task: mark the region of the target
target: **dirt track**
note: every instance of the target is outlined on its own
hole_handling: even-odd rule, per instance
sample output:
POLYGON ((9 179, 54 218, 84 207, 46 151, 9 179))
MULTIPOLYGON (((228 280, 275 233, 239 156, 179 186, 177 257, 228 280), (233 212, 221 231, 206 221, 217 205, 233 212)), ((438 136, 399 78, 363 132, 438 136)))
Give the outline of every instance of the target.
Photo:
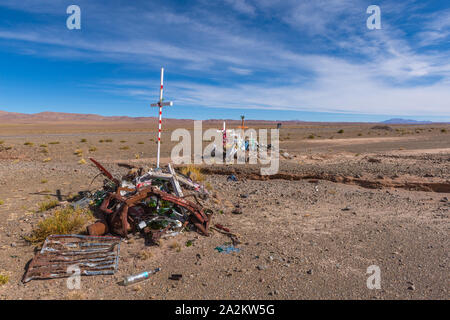
MULTIPOLYGON (((20 135, 1 138, 10 149, 0 151, 0 199, 5 203, 0 206, 0 270, 10 273, 10 282, 0 287, 0 297, 4 299, 258 299, 449 299, 448 279, 450 152, 450 135, 430 126, 413 127, 403 126, 401 130, 413 132, 405 135, 395 131, 384 133, 366 126, 345 127, 345 134, 338 140, 336 132, 340 127, 289 127, 282 131, 281 148, 289 153, 290 159, 281 158, 280 173, 269 179, 260 177, 258 167, 226 166, 204 167, 206 182, 211 185, 214 195, 208 203, 215 212, 212 221, 225 225, 241 236, 241 252, 236 254, 219 253, 213 249, 229 240, 215 231, 211 237, 203 237, 189 231, 176 238, 163 241, 161 247, 145 247, 143 239, 133 238, 122 245, 118 272, 115 276, 82 277, 82 290, 69 291, 64 280, 32 281, 24 286, 20 281, 26 264, 33 256, 34 248, 21 240, 39 221, 51 213, 36 213, 37 205, 48 197, 55 198, 58 189, 63 197, 87 189, 98 170, 90 165, 79 165, 74 149, 83 148, 83 157, 93 156, 117 174, 127 172, 115 164, 120 161, 148 165, 154 162, 154 144, 145 133, 129 132, 50 136, 20 135), (162 271, 149 281, 130 287, 121 287, 117 283, 126 275, 161 266, 162 271), (366 268, 377 264, 381 270, 381 290, 368 290, 366 268), (183 273, 183 280, 175 281, 167 279, 171 273, 183 273), (228 182, 226 178, 232 172, 240 181, 228 182), (304 138, 312 131, 323 138, 304 138), (194 246, 185 247, 186 240, 194 240, 194 246), (40 144, 46 144, 47 153, 43 153, 40 144), (175 241, 182 250, 173 250, 175 241), (142 259, 142 252, 147 252, 150 257, 142 259), (237 207, 243 214, 232 214, 237 207), (94 146, 97 150, 89 153, 88 148, 94 146), (369 132, 377 138, 367 138, 369 132), (110 138, 112 142, 98 142, 110 138), (25 146, 28 141, 35 144, 25 146)), ((163 143, 164 154, 168 156, 172 143, 163 143)), ((100 178, 90 188, 102 186, 100 178)))

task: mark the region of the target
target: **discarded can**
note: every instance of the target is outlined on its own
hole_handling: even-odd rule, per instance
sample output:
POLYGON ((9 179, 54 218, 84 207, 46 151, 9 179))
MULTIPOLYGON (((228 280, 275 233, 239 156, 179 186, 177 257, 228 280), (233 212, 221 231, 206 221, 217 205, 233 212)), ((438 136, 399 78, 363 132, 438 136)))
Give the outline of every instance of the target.
POLYGON ((124 286, 126 286, 142 281, 146 280, 149 278, 150 274, 153 274, 161 270, 161 268, 156 268, 155 270, 147 271, 134 275, 129 276, 125 277, 125 278, 123 281, 124 286))

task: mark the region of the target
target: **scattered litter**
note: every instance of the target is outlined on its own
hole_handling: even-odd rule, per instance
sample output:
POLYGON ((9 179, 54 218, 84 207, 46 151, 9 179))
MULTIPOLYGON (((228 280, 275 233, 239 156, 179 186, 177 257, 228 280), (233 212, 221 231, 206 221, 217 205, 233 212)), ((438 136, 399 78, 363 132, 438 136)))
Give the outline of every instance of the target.
POLYGON ((23 277, 22 282, 25 283, 31 280, 38 279, 60 278, 69 277, 68 268, 74 265, 78 266, 81 275, 110 275, 114 274, 118 267, 118 262, 120 246, 120 238, 106 236, 98 237, 79 235, 50 235, 45 241, 41 250, 35 256, 30 263, 26 272, 23 277))
POLYGON ((173 274, 168 278, 171 280, 173 280, 178 281, 182 279, 182 274, 173 274))
POLYGON ((162 268, 157 268, 154 270, 146 271, 138 274, 125 277, 123 281, 123 285, 126 286, 139 282, 149 279, 150 275, 150 274, 154 274, 160 271, 161 269, 162 268))
POLYGON ((218 246, 213 249, 217 250, 220 253, 230 253, 235 252, 237 253, 241 251, 241 249, 236 247, 233 245, 221 245, 223 246, 218 246))
POLYGON ((235 175, 231 175, 227 177, 227 181, 238 181, 238 179, 235 175))
POLYGON ((236 246, 242 242, 238 239, 238 235, 236 233, 232 233, 229 228, 227 228, 220 224, 216 224, 215 226, 211 227, 211 229, 215 230, 230 237, 231 240, 233 245, 236 246))

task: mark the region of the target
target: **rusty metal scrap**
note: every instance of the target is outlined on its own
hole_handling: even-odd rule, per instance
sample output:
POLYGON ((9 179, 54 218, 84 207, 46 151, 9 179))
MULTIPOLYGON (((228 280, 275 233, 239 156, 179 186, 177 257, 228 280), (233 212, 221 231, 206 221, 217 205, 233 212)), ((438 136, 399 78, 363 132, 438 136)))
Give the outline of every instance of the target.
POLYGON ((141 201, 152 196, 157 196, 162 200, 168 201, 181 207, 190 212, 189 219, 203 235, 208 235, 208 230, 210 218, 208 216, 204 211, 202 207, 190 201, 162 191, 155 187, 149 186, 148 187, 144 187, 134 194, 130 196, 122 196, 121 193, 125 188, 118 188, 116 193, 110 193, 104 200, 99 209, 110 216, 111 229, 113 230, 122 236, 126 237, 130 228, 130 222, 133 223, 132 219, 128 214, 128 209, 136 205, 141 201), (122 205, 115 210, 108 208, 113 199, 122 205))
POLYGON ((88 234, 93 235, 102 235, 108 232, 127 238, 129 233, 138 231, 142 233, 148 244, 157 244, 159 239, 163 236, 172 236, 180 233, 191 223, 199 233, 208 236, 212 211, 203 208, 196 196, 204 200, 210 195, 204 187, 177 173, 169 163, 167 174, 159 170, 146 169, 143 175, 144 169, 132 167, 132 171, 123 177, 121 182, 116 179, 99 163, 95 159, 89 158, 105 176, 116 185, 112 188, 104 188, 101 202, 96 202, 100 213, 104 215, 100 221, 88 227, 88 234), (181 185, 195 192, 184 196, 181 185), (186 197, 194 197, 197 203, 187 200, 186 197))
POLYGON ((98 162, 94 159, 93 158, 89 158, 90 162, 91 160, 101 172, 101 173, 117 185, 120 185, 120 183, 117 179, 113 177, 111 173, 106 169, 98 162))
POLYGON ((45 241, 41 250, 35 256, 30 263, 27 270, 22 279, 23 284, 35 279, 63 278, 71 275, 68 271, 68 267, 75 266, 80 269, 80 275, 110 275, 114 274, 118 267, 118 263, 120 247, 120 238, 116 237, 106 236, 98 237, 94 236, 74 235, 50 235, 45 241))

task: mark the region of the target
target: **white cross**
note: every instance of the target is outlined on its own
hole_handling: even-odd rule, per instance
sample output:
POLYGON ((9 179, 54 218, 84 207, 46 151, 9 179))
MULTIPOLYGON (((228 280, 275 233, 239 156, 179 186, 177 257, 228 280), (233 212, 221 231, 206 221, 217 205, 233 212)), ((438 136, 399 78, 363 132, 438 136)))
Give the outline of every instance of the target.
POLYGON ((159 107, 159 121, 158 140, 157 161, 157 168, 159 168, 160 158, 160 143, 161 137, 162 117, 162 107, 165 106, 173 106, 173 102, 169 101, 170 102, 163 102, 163 86, 164 68, 161 68, 160 92, 160 97, 159 102, 151 104, 151 107, 159 107))

